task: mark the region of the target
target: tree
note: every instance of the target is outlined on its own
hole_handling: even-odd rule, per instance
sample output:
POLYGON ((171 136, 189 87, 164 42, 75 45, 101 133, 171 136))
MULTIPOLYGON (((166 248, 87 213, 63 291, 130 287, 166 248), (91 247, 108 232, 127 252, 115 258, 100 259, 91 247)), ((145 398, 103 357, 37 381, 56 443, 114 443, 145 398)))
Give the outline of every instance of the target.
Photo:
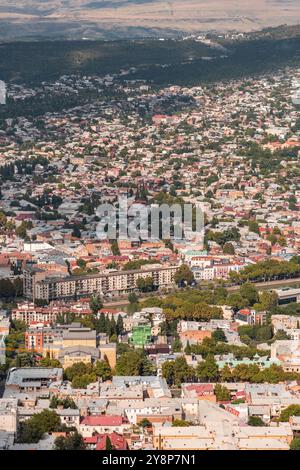
POLYGON ((45 357, 40 360, 38 364, 41 367, 45 367, 60 368, 62 367, 61 363, 56 359, 50 359, 49 357, 45 357))
POLYGON ((18 441, 24 443, 32 443, 37 442, 43 437, 44 433, 49 433, 53 431, 60 426, 60 419, 56 412, 46 409, 41 412, 34 415, 29 419, 20 425, 18 441))
POLYGON ((144 427, 142 428, 147 428, 152 427, 152 423, 146 418, 144 418, 139 422, 139 426, 144 427))
POLYGON ((182 344, 179 338, 177 338, 174 340, 173 347, 173 352, 181 352, 182 350, 182 344))
POLYGON ((265 426, 265 424, 263 420, 260 417, 256 416, 250 416, 248 420, 248 425, 250 426, 254 426, 258 427, 261 426, 265 426))
POLYGON ((274 341, 279 340, 290 340, 291 338, 291 336, 287 334, 288 333, 284 330, 278 330, 274 336, 273 339, 274 341))
POLYGON ((229 294, 226 302, 228 305, 233 307, 238 310, 239 310, 246 306, 244 305, 246 304, 245 300, 241 295, 240 293, 236 292, 235 293, 229 294))
POLYGON ((54 395, 53 395, 50 401, 50 403, 49 407, 52 409, 56 409, 59 403, 59 399, 54 395))
POLYGON ((102 314, 101 312, 99 320, 99 332, 102 333, 106 333, 107 331, 107 319, 103 312, 102 314))
POLYGON ((18 277, 13 281, 13 285, 15 292, 15 298, 21 297, 23 294, 23 282, 21 278, 19 277, 18 277))
POLYGON ((15 297, 15 293, 16 293, 14 285, 11 281, 10 279, 0 279, 0 298, 9 299, 14 299, 15 297))
POLYGON ((87 374, 91 372, 92 368, 91 364, 86 364, 82 362, 79 362, 74 364, 70 367, 66 368, 64 374, 67 379, 68 380, 72 381, 75 376, 81 376, 85 374, 87 374))
POLYGON ((244 325, 239 327, 238 328, 238 332, 240 336, 241 339, 248 344, 250 344, 254 341, 258 343, 265 342, 271 339, 273 335, 273 332, 272 325, 261 325, 263 326, 257 325, 252 326, 250 325, 244 325))
POLYGON ((176 386, 180 386, 182 384, 181 383, 190 381, 194 376, 194 370, 192 366, 188 366, 185 357, 179 356, 181 357, 176 358, 174 362, 174 381, 176 386))
POLYGON ((39 413, 34 415, 31 419, 32 423, 35 424, 40 427, 43 432, 45 433, 49 433, 55 430, 56 427, 60 425, 60 419, 58 415, 53 411, 46 409, 39 413))
POLYGON ((91 383, 92 383, 96 382, 97 378, 96 374, 94 373, 90 373, 92 374, 86 374, 79 376, 74 376, 72 380, 72 387, 76 389, 84 389, 91 383))
POLYGON ((132 351, 132 350, 119 355, 121 356, 117 359, 116 368, 116 373, 117 375, 126 376, 131 376, 140 375, 141 365, 141 359, 140 354, 136 351, 132 351))
POLYGON ((101 310, 103 308, 103 304, 101 298, 99 296, 95 296, 94 298, 93 296, 90 302, 90 308, 92 311, 94 315, 96 315, 100 309, 101 310))
POLYGON ((280 415, 279 417, 279 421, 284 422, 288 422, 290 417, 293 416, 300 416, 300 405, 295 404, 289 406, 283 410, 282 410, 280 415))
POLYGON ((219 384, 216 384, 214 391, 216 396, 217 401, 230 401, 231 398, 229 390, 226 387, 219 384))
POLYGON ((226 365, 221 369, 220 374, 220 380, 223 382, 231 382, 233 378, 232 375, 231 371, 228 365, 226 365))
POLYGON ((300 450, 300 437, 294 437, 290 444, 290 450, 300 450))
POLYGON ((223 253, 226 254, 233 255, 235 254, 235 250, 233 244, 229 242, 225 243, 225 244, 223 248, 223 253))
POLYGON ((227 342, 226 336, 223 330, 219 328, 218 328, 213 332, 212 337, 216 342, 227 342))
POLYGON ((167 361, 162 364, 162 375, 166 380, 169 385, 173 385, 174 383, 175 374, 174 371, 174 361, 167 361))
POLYGON ((28 420, 19 424, 19 433, 17 441, 20 443, 37 443, 42 438, 44 434, 40 428, 32 424, 30 420, 28 420))
POLYGON ((27 229, 31 229, 33 226, 32 222, 30 221, 22 221, 22 222, 16 229, 16 235, 21 238, 26 239, 27 237, 27 229))
POLYGON ((185 264, 184 264, 179 267, 179 268, 175 274, 174 279, 175 283, 180 286, 189 285, 191 285, 194 280, 194 276, 192 272, 189 267, 185 264))
POLYGON ((124 326, 123 323, 123 319, 122 315, 119 314, 117 319, 116 330, 117 335, 118 335, 122 334, 124 326))
POLYGON ((187 382, 194 378, 194 369, 187 364, 185 357, 181 356, 172 361, 169 361, 164 363, 162 367, 162 372, 163 376, 170 385, 175 385, 179 387, 182 383, 187 382))
POLYGON ((222 286, 220 286, 215 289, 213 293, 213 303, 217 305, 223 305, 227 302, 226 301, 228 294, 227 290, 222 286))
POLYGON ((154 282, 152 276, 148 276, 144 278, 143 277, 139 277, 136 282, 136 285, 138 289, 142 292, 151 292, 154 288, 154 282))
POLYGON ((241 286, 239 291, 241 296, 245 299, 246 299, 247 303, 248 306, 252 306, 256 303, 257 303, 259 299, 258 296, 258 292, 256 288, 253 284, 250 283, 246 283, 241 286))
POLYGON ((190 355, 191 353, 191 347, 189 342, 187 339, 187 343, 184 351, 186 355, 190 355))
POLYGON ((201 382, 211 382, 216 381, 218 380, 219 372, 218 367, 214 359, 213 355, 208 355, 210 356, 207 356, 206 360, 199 363, 196 370, 198 378, 201 382))
POLYGON ((134 293, 130 293, 128 296, 128 301, 131 303, 129 304, 134 304, 138 302, 138 296, 133 292, 134 293))
POLYGON ((113 445, 112 445, 110 437, 108 435, 106 436, 105 449, 106 451, 110 451, 113 450, 113 445))
POLYGON ((102 360, 103 361, 97 361, 93 369, 93 371, 96 375, 97 377, 101 377, 103 381, 105 381, 110 380, 112 376, 112 372, 110 367, 108 363, 107 362, 102 360))
POLYGON ((69 397, 63 398, 65 399, 60 399, 53 395, 50 401, 50 407, 51 409, 55 409, 59 406, 63 406, 63 409, 77 409, 77 407, 73 399, 69 397))
POLYGON ((276 292, 272 291, 263 291, 259 296, 259 306, 258 310, 264 311, 268 311, 270 310, 278 304, 278 296, 276 292))
POLYGON ((54 444, 54 449, 57 450, 85 450, 85 446, 84 441, 82 435, 76 431, 71 433, 65 437, 63 436, 59 436, 55 439, 54 444))
POLYGON ((78 259, 77 262, 77 266, 82 269, 84 270, 85 269, 87 264, 85 260, 81 259, 78 259))
POLYGON ((253 220, 249 221, 248 228, 249 226, 249 231, 255 233, 259 235, 260 234, 259 227, 258 223, 255 221, 251 221, 253 220))
POLYGON ((190 423, 188 421, 179 419, 175 419, 172 423, 172 427, 189 427, 190 425, 190 423))

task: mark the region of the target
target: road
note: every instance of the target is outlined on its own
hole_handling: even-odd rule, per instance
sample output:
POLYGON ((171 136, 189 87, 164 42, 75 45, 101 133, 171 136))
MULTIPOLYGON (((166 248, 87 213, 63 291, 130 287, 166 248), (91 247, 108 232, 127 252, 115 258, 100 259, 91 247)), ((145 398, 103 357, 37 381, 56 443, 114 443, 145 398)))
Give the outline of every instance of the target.
MULTIPOLYGON (((287 286, 291 286, 299 284, 300 286, 300 278, 297 278, 293 279, 282 280, 263 282, 255 283, 256 288, 262 288, 266 289, 273 288, 278 288, 287 286)), ((226 289, 229 291, 234 291, 238 290, 240 286, 233 286, 226 289)))

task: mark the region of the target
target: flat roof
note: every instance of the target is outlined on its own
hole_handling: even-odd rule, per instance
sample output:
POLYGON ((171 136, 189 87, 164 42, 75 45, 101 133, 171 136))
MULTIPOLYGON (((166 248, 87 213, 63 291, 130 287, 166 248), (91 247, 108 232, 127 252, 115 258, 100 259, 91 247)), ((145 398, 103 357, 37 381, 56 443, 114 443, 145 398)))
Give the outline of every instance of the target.
POLYGON ((20 385, 26 384, 30 385, 32 379, 35 386, 39 380, 61 380, 63 376, 63 368, 53 368, 31 367, 27 368, 14 368, 9 370, 7 377, 6 384, 7 386, 20 385))

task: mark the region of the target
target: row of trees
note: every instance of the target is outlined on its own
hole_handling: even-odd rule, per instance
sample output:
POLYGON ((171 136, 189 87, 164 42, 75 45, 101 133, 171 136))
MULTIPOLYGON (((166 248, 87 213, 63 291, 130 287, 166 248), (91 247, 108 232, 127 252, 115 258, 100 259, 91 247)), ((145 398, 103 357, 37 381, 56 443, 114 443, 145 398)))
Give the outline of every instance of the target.
MULTIPOLYGON (((181 383, 188 382, 234 382, 238 381, 242 382, 261 383, 278 383, 282 381, 299 379, 300 377, 298 373, 286 373, 280 366, 272 365, 268 368, 262 369, 256 364, 240 364, 232 369, 226 365, 220 370, 214 359, 213 355, 209 355, 204 361, 199 362, 196 368, 188 365, 184 357, 178 357, 173 361, 165 362, 162 367, 162 372, 163 376, 167 381, 169 385, 174 385, 179 387, 181 383)), ((218 393, 222 393, 219 389, 218 393)))
POLYGON ((232 272, 230 274, 232 280, 237 283, 240 283, 248 281, 255 282, 263 282, 288 279, 300 277, 300 260, 299 256, 295 256, 289 261, 268 260, 260 262, 254 265, 250 265, 244 268, 240 273, 232 272))
POLYGON ((232 354, 237 359, 249 358, 253 359, 255 355, 263 356, 267 355, 265 351, 258 350, 255 346, 251 345, 243 346, 232 345, 214 338, 205 338, 201 344, 191 345, 186 345, 185 352, 189 350, 188 352, 196 355, 200 355, 204 358, 210 355, 221 355, 232 354))
POLYGON ((217 319, 222 318, 222 309, 216 306, 211 306, 203 302, 195 304, 190 302, 187 302, 183 305, 175 309, 171 308, 165 308, 164 313, 168 321, 176 319, 190 320, 207 321, 211 319, 217 319))
POLYGON ((102 312, 99 317, 93 314, 82 317, 79 317, 74 314, 65 314, 57 316, 57 324, 68 324, 74 321, 78 321, 84 326, 95 330, 97 334, 100 333, 106 333, 112 342, 116 342, 118 335, 122 334, 124 329, 123 324, 123 319, 121 315, 118 315, 117 322, 114 317, 110 318, 102 312))
POLYGON ((37 165, 41 165, 45 167, 50 163, 45 157, 39 156, 34 157, 26 158, 17 160, 12 163, 8 163, 0 167, 0 175, 1 181, 13 180, 16 174, 21 174, 32 175, 37 165))
POLYGON ((97 333, 106 333, 112 342, 116 342, 118 335, 122 334, 124 329, 123 324, 123 319, 121 315, 118 315, 117 322, 114 317, 110 318, 102 313, 99 318, 93 315, 81 318, 78 320, 85 326, 96 330, 97 333))
POLYGON ((10 327, 10 331, 9 335, 5 337, 6 357, 6 367, 31 365, 22 362, 22 357, 24 360, 28 358, 30 361, 31 359, 30 355, 25 353, 25 339, 26 323, 16 320, 11 321, 10 327))
POLYGON ((228 305, 237 310, 247 307, 252 307, 258 311, 269 311, 277 305, 278 300, 277 293, 270 291, 264 291, 259 293, 256 287, 252 283, 248 282, 241 285, 238 291, 229 293, 227 289, 222 286, 216 287, 212 286, 206 289, 197 290, 189 288, 163 298, 154 298, 148 299, 142 302, 142 307, 146 307, 155 306, 163 308, 168 321, 179 319, 207 321, 214 318, 222 318, 222 309, 217 305, 228 305))
POLYGON ((230 305, 237 310, 247 307, 252 307, 258 311, 268 311, 277 305, 278 297, 276 293, 272 291, 264 291, 259 293, 256 287, 252 283, 249 282, 242 284, 238 291, 228 294, 225 301, 226 305, 230 305))

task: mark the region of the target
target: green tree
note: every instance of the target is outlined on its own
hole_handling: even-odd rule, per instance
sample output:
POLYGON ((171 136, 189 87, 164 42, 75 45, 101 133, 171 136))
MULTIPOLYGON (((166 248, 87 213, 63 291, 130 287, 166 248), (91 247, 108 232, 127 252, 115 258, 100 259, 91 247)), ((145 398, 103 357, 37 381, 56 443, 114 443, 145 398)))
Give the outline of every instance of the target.
POLYGON ((181 352, 182 350, 182 344, 179 338, 177 338, 174 340, 173 347, 173 352, 181 352))
POLYGON ((81 259, 78 259, 77 262, 77 266, 82 269, 84 270, 85 269, 87 264, 85 260, 81 259))
POLYGON ((93 296, 90 302, 90 308, 92 311, 94 315, 96 315, 100 309, 101 310, 103 307, 103 303, 100 297, 98 296, 93 296))
POLYGON ((174 382, 176 386, 180 386, 182 384, 181 383, 190 381, 193 378, 194 374, 194 369, 190 366, 188 366, 187 362, 185 358, 185 357, 180 356, 175 359, 174 364, 174 382))
POLYGON ((249 231, 252 232, 253 232, 259 235, 260 233, 259 228, 259 224, 255 221, 249 221, 248 228, 249 226, 249 231))
POLYGON ((117 319, 116 330, 117 335, 118 335, 122 334, 124 327, 123 323, 123 319, 122 315, 119 314, 117 319))
POLYGON ((81 238, 81 232, 78 226, 75 225, 73 228, 72 233, 72 237, 77 238, 81 238))
POLYGON ((106 333, 107 331, 107 319, 103 312, 102 314, 101 312, 99 320, 99 332, 102 333, 106 333))
POLYGON ((220 380, 223 382, 231 382, 233 378, 232 375, 231 371, 228 365, 226 365, 221 369, 220 374, 220 380))
POLYGON ((260 417, 256 416, 250 416, 248 420, 248 425, 250 426, 254 426, 258 427, 261 426, 265 426, 265 424, 263 420, 260 417))
POLYGON ((190 425, 190 423, 188 421, 179 419, 175 419, 172 423, 172 427, 189 427, 190 425))
POLYGON ((192 351, 191 348, 189 341, 188 340, 184 351, 186 355, 190 355, 192 351))
POLYGON ((143 277, 139 277, 136 282, 136 285, 138 289, 142 292, 151 292, 154 288, 154 282, 152 276, 148 276, 144 278, 143 277))
POLYGON ((25 443, 32 443, 37 442, 43 437, 44 433, 49 433, 53 431, 60 426, 60 419, 58 415, 53 411, 46 409, 41 412, 34 415, 26 421, 20 424, 18 442, 25 443))
POLYGON ((207 356, 206 360, 199 363, 196 370, 198 378, 201 382, 211 382, 216 381, 218 380, 219 372, 218 367, 214 359, 213 355, 208 355, 210 356, 207 356))
POLYGON ((122 354, 121 354, 117 360, 116 367, 116 374, 123 376, 133 376, 140 375, 142 367, 142 361, 141 354, 137 351, 131 350, 122 354))
POLYGON ((216 397, 217 401, 230 401, 231 398, 229 390, 226 387, 219 384, 216 384, 214 390, 216 397))
POLYGON ((241 286, 239 291, 241 296, 245 299, 246 299, 247 303, 248 306, 252 306, 256 303, 257 303, 259 299, 258 296, 258 292, 256 288, 253 284, 250 283, 246 283, 241 286))
POLYGON ((169 385, 173 385, 175 380, 174 363, 174 361, 167 361, 162 364, 162 375, 166 380, 169 385))
POLYGON ((101 377, 103 381, 105 381, 110 380, 112 376, 112 372, 110 367, 108 363, 107 362, 102 360, 103 361, 97 361, 93 369, 93 371, 96 375, 97 377, 101 377))
POLYGON ((105 449, 106 451, 110 451, 113 450, 113 445, 112 445, 110 437, 108 435, 106 436, 105 449))
POLYGON ((288 422, 290 417, 293 416, 300 416, 300 405, 295 404, 293 405, 289 405, 288 407, 281 411, 281 413, 279 417, 279 421, 284 422, 288 422))
POLYGON ((92 367, 90 364, 86 364, 82 362, 79 362, 72 365, 72 366, 65 369, 64 374, 67 380, 68 380, 72 381, 75 376, 82 376, 82 375, 90 373, 92 369, 92 367))
POLYGON ((82 435, 76 431, 69 434, 65 437, 63 436, 59 436, 55 439, 54 444, 54 450, 85 450, 85 446, 84 441, 82 435))
POLYGON ((191 285, 191 284, 194 280, 194 276, 188 265, 182 264, 179 268, 175 274, 174 279, 174 280, 176 284, 181 286, 186 285, 191 285))
POLYGON ((272 291, 263 291, 259 296, 259 306, 258 310, 265 311, 269 311, 273 308, 278 304, 278 296, 276 292, 272 291))
POLYGON ((72 380, 72 387, 76 389, 85 389, 91 383, 92 383, 96 382, 97 378, 96 374, 94 373, 89 373, 91 374, 86 374, 79 376, 74 376, 72 380))
POLYGON ((56 359, 50 359, 49 357, 45 357, 40 360, 38 364, 41 367, 45 367, 60 368, 62 367, 61 363, 56 359))
POLYGON ((223 330, 219 328, 218 328, 213 332, 212 337, 216 342, 227 342, 226 336, 223 330))
POLYGON ((223 253, 226 254, 233 255, 235 254, 235 250, 233 244, 229 242, 225 243, 225 244, 223 248, 223 253))
POLYGON ((246 306, 246 302, 245 300, 240 293, 236 292, 233 293, 228 295, 228 297, 226 303, 230 306, 234 307, 236 309, 241 309, 246 306))
POLYGON ((139 426, 141 426, 143 428, 148 428, 152 427, 152 425, 150 421, 146 418, 144 418, 139 422, 139 426))
POLYGON ((294 437, 290 444, 290 450, 300 450, 300 437, 294 437))
POLYGON ((138 302, 138 296, 133 292, 134 293, 130 293, 128 296, 128 301, 131 303, 129 304, 134 304, 138 302))

